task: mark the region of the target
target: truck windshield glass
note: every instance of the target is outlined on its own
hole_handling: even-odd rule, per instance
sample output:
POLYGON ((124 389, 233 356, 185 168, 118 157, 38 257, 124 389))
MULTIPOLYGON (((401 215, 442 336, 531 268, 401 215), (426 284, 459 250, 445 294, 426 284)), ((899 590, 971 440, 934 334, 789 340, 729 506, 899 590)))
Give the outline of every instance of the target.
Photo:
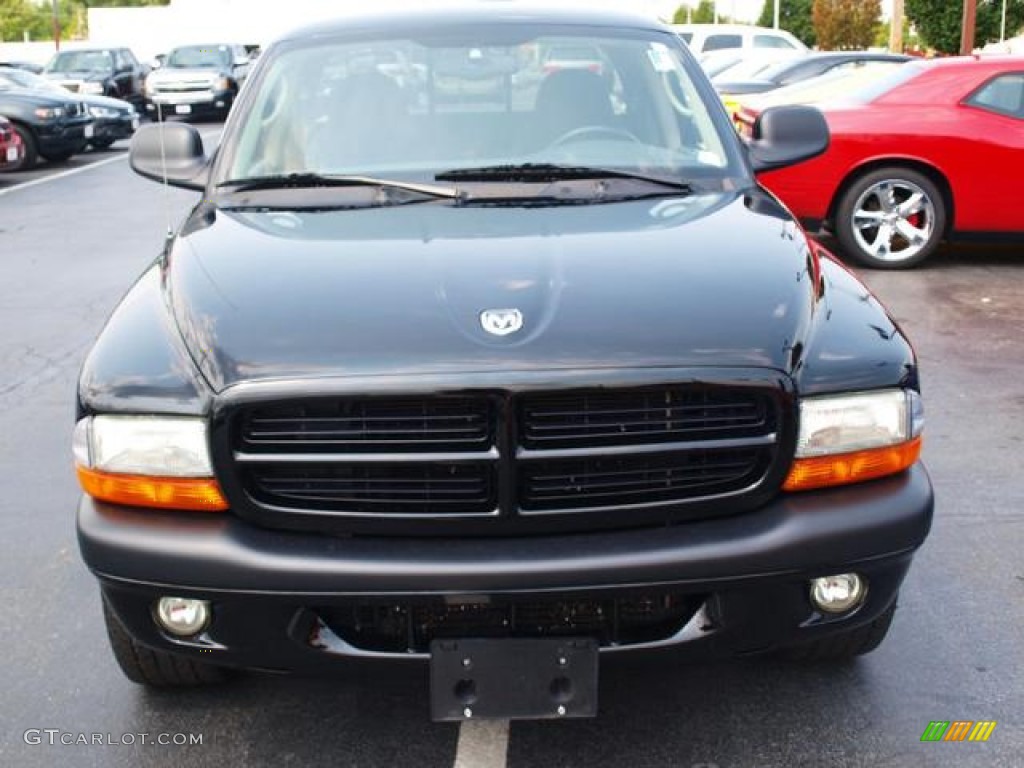
POLYGON ((109 72, 113 70, 113 59, 109 51, 72 51, 56 55, 45 71, 62 73, 69 72, 109 72))
POLYGON ((218 68, 229 62, 231 58, 231 52, 227 46, 190 46, 175 49, 168 58, 165 66, 173 68, 218 68))
POLYGON ((446 32, 444 38, 342 41, 280 51, 269 60, 235 134, 235 151, 225 157, 218 181, 297 173, 372 175, 378 177, 410 176, 424 179, 462 169, 533 164, 599 167, 684 179, 735 176, 732 145, 723 140, 691 78, 677 43, 665 35, 621 37, 556 34, 542 34, 503 26, 500 39, 471 28, 446 32))

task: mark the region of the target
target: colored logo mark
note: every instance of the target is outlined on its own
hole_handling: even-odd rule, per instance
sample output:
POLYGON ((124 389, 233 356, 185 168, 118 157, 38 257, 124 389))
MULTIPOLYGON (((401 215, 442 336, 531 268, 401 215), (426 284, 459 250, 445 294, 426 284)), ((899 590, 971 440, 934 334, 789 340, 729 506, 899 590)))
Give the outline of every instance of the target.
POLYGON ((930 721, 921 738, 921 742, 932 742, 943 741, 956 742, 971 741, 984 742, 988 740, 997 725, 997 721, 930 721))

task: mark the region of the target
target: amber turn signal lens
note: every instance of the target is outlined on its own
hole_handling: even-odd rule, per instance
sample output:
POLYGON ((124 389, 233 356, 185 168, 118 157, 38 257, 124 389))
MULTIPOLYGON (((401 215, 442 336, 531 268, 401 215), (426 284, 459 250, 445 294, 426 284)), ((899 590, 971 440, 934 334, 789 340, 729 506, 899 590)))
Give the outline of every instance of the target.
POLYGON ((221 512, 228 509, 228 505, 216 481, 211 478, 177 478, 153 477, 107 473, 83 467, 78 464, 76 468, 80 485, 86 493, 96 499, 124 505, 179 510, 221 512))
POLYGON ((783 486, 784 491, 801 491, 832 486, 852 484, 895 474, 912 466, 919 458, 922 440, 918 437, 910 441, 896 445, 848 453, 799 459, 795 460, 783 486))

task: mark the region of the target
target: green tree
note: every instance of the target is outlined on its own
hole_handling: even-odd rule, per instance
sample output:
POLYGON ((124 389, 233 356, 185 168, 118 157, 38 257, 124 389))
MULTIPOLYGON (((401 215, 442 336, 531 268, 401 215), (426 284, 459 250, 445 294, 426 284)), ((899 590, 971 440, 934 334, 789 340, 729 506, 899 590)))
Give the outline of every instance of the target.
POLYGON ((161 6, 168 5, 171 0, 74 0, 79 4, 88 7, 129 7, 152 6, 161 6))
MULTIPOLYGON (((908 19, 904 14, 902 34, 903 46, 904 51, 893 51, 896 53, 918 50, 921 44, 920 38, 908 19)), ((876 28, 874 46, 880 48, 888 48, 890 42, 891 32, 891 21, 885 21, 876 28)))
MULTIPOLYGON (((912 21, 924 43, 939 52, 954 54, 959 52, 961 40, 963 3, 946 0, 905 0, 905 15, 912 21)), ((979 0, 977 8, 975 45, 979 47, 999 39, 1002 5, 1002 0, 979 0)), ((1013 36, 1024 24, 1024 0, 1007 0, 1007 37, 1013 36)))
POLYGON ((713 23, 715 20, 715 6, 713 0, 700 0, 700 1, 692 16, 692 23, 713 23))
POLYGON ((876 29, 881 19, 881 0, 814 0, 812 8, 812 18, 818 44, 822 50, 860 49, 869 47, 873 43, 876 29))
MULTIPOLYGON (((816 37, 812 17, 812 8, 813 0, 780 0, 780 27, 794 35, 807 45, 813 47, 816 43, 816 37)), ((770 27, 774 24, 774 0, 766 0, 757 23, 759 26, 770 27)))
MULTIPOLYGON (((26 38, 30 40, 44 40, 53 39, 52 4, 48 2, 42 4, 28 0, 0 0, 0 39, 10 41, 20 41, 26 38)), ((75 29, 75 13, 71 0, 60 0, 58 7, 58 18, 62 30, 70 31, 75 29)))

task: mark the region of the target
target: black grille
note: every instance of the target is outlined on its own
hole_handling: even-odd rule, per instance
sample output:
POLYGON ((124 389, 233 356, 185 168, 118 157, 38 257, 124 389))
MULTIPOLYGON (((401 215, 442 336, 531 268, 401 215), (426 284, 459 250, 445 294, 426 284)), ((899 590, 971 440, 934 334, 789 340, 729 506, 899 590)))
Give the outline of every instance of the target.
POLYGON ((253 465, 246 470, 250 493, 258 500, 271 505, 364 514, 389 515, 486 514, 494 511, 497 503, 493 467, 486 464, 432 463, 409 464, 253 465))
POLYGON ((246 413, 242 423, 240 449, 253 452, 401 452, 486 450, 492 443, 493 418, 491 404, 486 398, 388 399, 364 399, 315 401, 258 408, 246 413))
POLYGON ((753 392, 677 387, 660 387, 621 391, 570 392, 565 394, 529 397, 524 402, 520 413, 523 444, 531 448, 541 449, 678 442, 706 439, 726 439, 759 435, 774 431, 774 412, 768 399, 753 392))
MULTIPOLYGON (((625 645, 663 640, 679 632, 697 611, 705 599, 701 596, 666 594, 648 594, 618 598, 536 599, 487 599, 453 604, 441 602, 411 603, 371 603, 319 609, 315 612, 324 625, 350 645, 368 651, 402 653, 427 651, 432 640, 451 638, 531 638, 561 636, 595 636, 602 645, 625 645)), ((322 639, 314 626, 312 644, 321 645, 322 639)))
POLYGON ((771 455, 767 449, 745 448, 720 450, 700 450, 658 455, 600 457, 538 462, 524 470, 521 477, 520 502, 523 510, 534 511, 629 506, 712 496, 741 490, 754 483, 765 473, 771 455))
POLYGON ((315 527, 354 533, 391 531, 405 535, 501 532, 506 534, 643 525, 742 512, 774 492, 767 479, 777 480, 782 395, 770 386, 665 385, 652 387, 526 392, 483 391, 449 396, 340 397, 242 405, 229 420, 231 471, 225 488, 235 508, 273 526, 315 527), (458 517, 487 517, 475 528, 458 517), (738 503, 706 504, 726 496, 738 503))

